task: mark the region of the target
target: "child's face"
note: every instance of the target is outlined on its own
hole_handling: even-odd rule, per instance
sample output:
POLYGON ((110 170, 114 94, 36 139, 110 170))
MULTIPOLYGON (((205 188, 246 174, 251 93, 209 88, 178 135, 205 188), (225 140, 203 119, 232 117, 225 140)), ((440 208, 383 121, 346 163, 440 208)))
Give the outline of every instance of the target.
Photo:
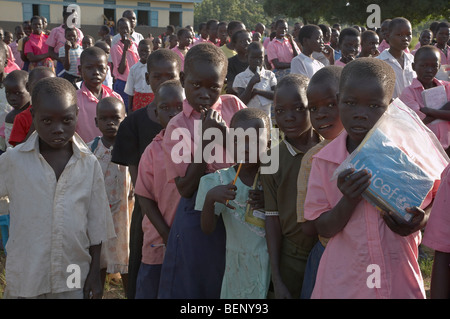
POLYGON ((183 101, 184 99, 182 89, 178 89, 173 87, 166 86, 159 89, 158 93, 156 109, 156 115, 162 127, 166 127, 170 120, 172 118, 183 110, 183 101))
POLYGON ((428 84, 432 82, 438 71, 440 67, 440 56, 438 52, 434 51, 429 51, 427 52, 421 53, 419 57, 415 59, 415 61, 412 65, 413 69, 417 75, 417 79, 422 83, 428 84))
POLYGON ((105 103, 101 104, 101 106, 97 108, 97 112, 95 120, 97 126, 102 133, 103 137, 112 139, 116 137, 119 126, 125 117, 125 110, 123 104, 119 102, 114 103, 105 103))
POLYGON ((12 33, 9 32, 5 33, 5 35, 3 41, 8 45, 12 42, 13 38, 13 37, 12 33))
POLYGON ((215 104, 219 97, 224 84, 225 76, 222 65, 215 65, 211 63, 203 61, 198 61, 198 66, 194 68, 190 68, 190 72, 186 73, 182 80, 183 85, 185 89, 186 98, 190 105, 198 112, 209 109, 213 105, 215 104))
POLYGON ((337 46, 338 44, 340 32, 338 30, 334 29, 332 29, 331 38, 330 37, 330 42, 333 46, 337 46))
POLYGON ((63 94, 57 96, 43 93, 38 97, 37 101, 33 101, 32 113, 34 126, 39 136, 40 142, 53 149, 60 149, 67 145, 75 132, 78 112, 78 108, 75 101, 72 101, 70 96, 63 94))
POLYGON ((221 42, 222 44, 226 42, 228 35, 227 29, 227 25, 223 24, 222 23, 219 27, 218 25, 217 33, 217 37, 221 42))
MULTIPOLYGON (((240 153, 241 150, 239 146, 243 147, 242 146, 242 141, 239 140, 238 136, 234 136, 234 162, 238 163, 243 158, 245 163, 254 163, 255 159, 258 164, 260 161, 260 153, 267 151, 268 145, 268 139, 258 138, 257 144, 256 142, 250 139, 251 135, 245 134, 245 141, 243 150, 244 154, 240 153), (253 149, 256 144, 257 150, 253 149), (251 156, 255 156, 256 154, 256 158, 252 158, 251 156)), ((264 121, 259 118, 254 118, 246 121, 240 120, 236 120, 232 123, 231 128, 236 129, 242 129, 245 133, 248 129, 255 130, 256 134, 255 136, 260 136, 260 130, 265 128, 264 121)))
POLYGON ((242 54, 246 54, 248 45, 252 42, 251 38, 250 33, 246 32, 244 32, 239 35, 235 44, 235 51, 238 53, 242 54))
POLYGON ((38 35, 42 33, 43 29, 43 24, 42 19, 33 19, 33 21, 31 23, 31 29, 33 34, 37 34, 38 35))
POLYGON ((389 43, 390 47, 396 50, 401 51, 405 50, 409 45, 411 41, 412 35, 411 27, 410 23, 398 23, 389 34, 389 43))
POLYGON ((15 109, 20 109, 26 105, 30 103, 31 98, 29 93, 27 90, 26 85, 24 81, 18 81, 6 80, 4 82, 6 98, 9 104, 15 109))
POLYGON ((375 54, 379 44, 379 38, 378 36, 374 34, 369 34, 371 35, 367 37, 364 42, 361 43, 361 50, 362 52, 366 52, 373 55, 375 54))
POLYGON ((146 80, 147 84, 151 87, 153 92, 157 92, 160 85, 165 81, 174 79, 179 80, 179 70, 177 69, 177 65, 175 61, 162 60, 155 64, 150 67, 151 72, 146 74, 146 80))
POLYGON ((253 33, 252 37, 252 41, 255 42, 260 42, 261 40, 261 34, 258 32, 254 32, 256 33, 253 33))
POLYGON ((155 51, 160 48, 161 44, 162 44, 162 40, 158 37, 157 37, 152 41, 153 43, 153 51, 155 51))
POLYGON ((309 86, 307 92, 308 104, 308 108, 310 112, 310 119, 313 127, 320 135, 329 140, 334 139, 344 129, 340 119, 337 98, 337 89, 329 85, 313 85, 315 84, 309 86))
POLYGON ((288 140, 292 140, 298 138, 307 131, 311 129, 311 124, 309 111, 307 108, 308 102, 304 91, 292 86, 283 86, 278 88, 275 95, 274 104, 275 118, 280 130, 283 132, 288 140))
POLYGON ((383 86, 372 79, 356 77, 348 79, 339 95, 339 112, 342 123, 348 134, 347 148, 353 150, 360 144, 366 135, 373 127, 378 120, 386 110, 390 102, 390 97, 388 97, 383 86))
POLYGON ((345 36, 342 42, 340 47, 341 49, 342 56, 348 59, 354 59, 357 55, 359 51, 360 41, 360 37, 356 36, 345 36))
POLYGON ((16 40, 18 40, 24 37, 25 35, 24 31, 22 30, 24 29, 17 29, 15 33, 16 40))
POLYGON ((450 32, 450 28, 444 27, 444 28, 442 27, 437 31, 436 36, 436 40, 437 44, 441 45, 445 45, 449 40, 450 35, 449 30, 450 32))
POLYGON ((121 36, 121 39, 129 38, 131 30, 131 27, 129 22, 128 21, 124 21, 122 20, 118 25, 118 31, 121 36))
POLYGON ((199 32, 202 38, 206 39, 208 37, 208 33, 207 29, 205 24, 204 27, 203 25, 199 32))
POLYGON ((25 34, 25 35, 29 36, 32 32, 31 23, 27 23, 23 24, 23 30, 25 34))
POLYGON ((97 56, 93 56, 91 55, 84 57, 79 67, 80 73, 83 80, 85 84, 88 88, 92 88, 96 87, 101 86, 106 77, 107 67, 107 63, 108 63, 107 59, 106 54, 97 56))
POLYGON ((176 36, 175 35, 171 35, 169 39, 169 48, 173 48, 178 45, 178 40, 176 36))
POLYGON ((140 58, 140 62, 144 64, 146 64, 148 57, 152 51, 151 48, 152 47, 148 44, 140 44, 138 47, 138 53, 140 58))
POLYGON ((279 23, 276 27, 276 31, 275 29, 276 35, 276 37, 279 39, 284 38, 282 37, 286 36, 288 30, 288 26, 286 22, 282 23, 279 23))
POLYGON ((308 38, 304 39, 306 40, 306 44, 309 45, 310 49, 315 52, 322 52, 322 51, 324 48, 324 41, 322 31, 318 29, 316 29, 308 40, 308 38))
POLYGON ((419 41, 422 47, 423 46, 431 44, 432 37, 432 33, 431 33, 428 31, 423 31, 420 36, 419 41))
MULTIPOLYGON (((78 35, 76 31, 74 29, 73 31, 69 31, 65 33, 65 36, 66 40, 72 43, 72 45, 75 45, 77 43, 78 39, 78 35)), ((84 43, 84 38, 83 41, 84 43)))
POLYGON ((92 38, 88 37, 84 37, 82 41, 82 45, 83 49, 86 49, 93 46, 94 44, 92 38))
POLYGON ((212 38, 213 40, 217 38, 218 23, 212 23, 207 30, 209 37, 210 41, 212 38))
POLYGON ((248 51, 248 62, 250 70, 255 71, 257 67, 262 67, 264 62, 264 55, 263 50, 254 48, 254 49, 248 51))
POLYGON ((192 33, 190 32, 185 32, 181 34, 181 35, 178 39, 179 47, 189 47, 193 41, 192 33))

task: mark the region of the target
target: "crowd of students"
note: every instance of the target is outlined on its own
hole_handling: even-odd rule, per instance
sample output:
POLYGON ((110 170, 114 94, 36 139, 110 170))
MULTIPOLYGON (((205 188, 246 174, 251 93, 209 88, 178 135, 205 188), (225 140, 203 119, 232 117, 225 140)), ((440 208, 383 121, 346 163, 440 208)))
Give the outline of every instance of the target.
POLYGON ((6 245, 6 298, 102 298, 106 273, 120 273, 127 299, 290 298, 426 298, 418 257, 423 230, 425 245, 435 250, 431 290, 431 298, 450 298, 450 226, 446 206, 450 182, 446 168, 420 207, 408 208, 415 218, 403 223, 389 212, 380 213, 361 196, 372 181, 368 170, 344 170, 336 181, 331 179, 338 166, 356 149, 396 97, 413 109, 441 143, 442 158, 447 164, 450 139, 450 82, 435 78, 441 66, 450 64, 449 23, 439 21, 421 32, 418 45, 409 53, 413 27, 407 19, 398 17, 384 21, 379 31, 356 27, 296 24, 291 35, 285 19, 274 22, 269 33, 261 22, 251 32, 241 21, 222 22, 212 19, 200 25, 197 38, 190 26, 177 30, 169 25, 164 35, 150 39, 136 32, 136 15, 127 9, 115 25, 119 34, 112 36, 107 26, 100 26, 98 39, 66 25, 67 13, 63 12, 64 23, 48 32, 43 17, 36 16, 15 29, 14 36, 5 31, 0 47, 1 120, 0 191, 3 213, 10 216, 9 239, 6 245), (230 129, 265 130, 267 138, 240 143, 206 138, 211 128, 228 139, 230 129), (438 86, 443 86, 448 101, 436 108, 424 103, 421 91, 438 86), (260 154, 276 154, 279 165, 275 173, 264 173, 260 154), (380 284, 373 288, 367 284, 367 266, 375 264, 381 268, 380 284), (69 265, 80 266, 80 285, 68 285, 69 265), (249 158, 251 148, 259 149, 256 161, 249 158), (238 147, 244 146, 244 160, 238 158, 238 147), (231 150, 235 157, 226 159, 231 150))

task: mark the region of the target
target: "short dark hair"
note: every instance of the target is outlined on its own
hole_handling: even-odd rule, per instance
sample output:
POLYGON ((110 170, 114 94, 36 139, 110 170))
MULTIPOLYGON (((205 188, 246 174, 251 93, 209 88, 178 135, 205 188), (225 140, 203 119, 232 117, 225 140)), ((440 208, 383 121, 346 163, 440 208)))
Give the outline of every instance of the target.
POLYGON ((285 76, 277 83, 276 90, 282 87, 287 86, 294 86, 299 88, 300 89, 306 90, 310 80, 307 76, 300 74, 294 74, 292 73, 285 76))
POLYGON ((76 90, 72 83, 63 78, 59 77, 49 77, 41 79, 37 82, 33 89, 32 96, 32 103, 34 111, 38 105, 37 102, 41 95, 45 94, 53 96, 66 96, 70 97, 72 103, 75 105, 77 104, 76 90))
POLYGON ((261 50, 264 54, 264 47, 262 43, 258 41, 253 41, 248 45, 247 49, 247 53, 248 53, 253 50, 261 50))
POLYGON ((258 108, 250 107, 248 108, 244 108, 236 112, 232 117, 230 122, 230 126, 233 126, 235 122, 244 122, 255 119, 261 119, 265 128, 268 132, 269 137, 270 135, 270 130, 271 128, 270 119, 266 112, 258 108))
POLYGON ((245 33, 249 34, 250 33, 246 30, 240 30, 236 31, 232 36, 231 39, 231 43, 236 43, 238 39, 241 35, 245 33))
POLYGON ((180 37, 184 35, 182 34, 189 34, 190 36, 191 32, 189 29, 185 28, 182 28, 178 30, 177 33, 177 37, 180 37))
POLYGON ((389 34, 393 31, 396 26, 402 24, 407 24, 411 25, 410 21, 408 19, 401 17, 397 17, 393 19, 392 19, 389 24, 388 31, 389 29, 389 34))
POLYGON ((113 104, 117 103, 122 105, 124 110, 125 110, 125 106, 123 102, 123 101, 114 96, 110 96, 100 99, 96 106, 96 112, 98 112, 99 108, 100 108, 105 104, 113 104))
POLYGON ((287 23, 285 19, 280 19, 276 21, 275 23, 275 27, 276 29, 279 25, 279 24, 283 23, 287 23))
POLYGON ((164 82, 161 84, 160 85, 155 93, 155 97, 154 99, 156 104, 158 104, 160 96, 160 92, 162 88, 167 87, 179 89, 182 93, 183 92, 183 88, 180 81, 179 80, 171 79, 173 80, 168 80, 164 82))
POLYGON ((369 30, 364 31, 361 35, 361 43, 365 42, 371 35, 378 37, 378 35, 375 31, 369 30))
POLYGON ((330 65, 325 67, 324 67, 319 70, 312 76, 308 85, 308 88, 314 85, 321 85, 319 86, 326 85, 332 87, 336 89, 336 91, 339 90, 339 85, 343 67, 334 65, 330 65))
POLYGON ((302 27, 299 32, 297 38, 300 44, 303 44, 304 39, 306 38, 310 39, 315 30, 321 30, 321 29, 318 25, 310 24, 302 27))
POLYGON ((230 36, 235 32, 231 32, 240 26, 245 26, 243 22, 241 21, 235 20, 228 22, 227 31, 228 35, 230 36))
POLYGON ((450 28, 450 24, 446 22, 441 22, 437 25, 436 29, 436 33, 438 33, 441 28, 450 28))
POLYGON ((184 68, 184 73, 187 74, 194 68, 195 68, 198 61, 207 62, 213 64, 217 66, 222 66, 222 74, 225 78, 227 72, 228 66, 228 60, 224 53, 222 49, 210 43, 201 43, 196 45, 189 49, 185 57, 184 68))
POLYGON ((363 57, 354 60, 346 64, 342 71, 340 81, 339 90, 341 93, 343 88, 349 79, 372 79, 379 83, 384 88, 387 95, 390 99, 394 93, 396 77, 393 68, 383 60, 367 57, 363 57))
POLYGON ((343 41, 346 36, 351 36, 360 37, 360 32, 356 29, 352 27, 350 27, 342 30, 339 36, 339 44, 342 44, 343 41))
POLYGON ((178 71, 181 71, 181 60, 179 56, 173 51, 169 49, 165 48, 162 48, 152 52, 149 56, 147 60, 147 70, 149 74, 153 68, 151 67, 161 61, 167 61, 176 62, 176 66, 178 71))
POLYGON ((75 33, 77 36, 78 38, 78 34, 75 28, 71 28, 67 27, 65 30, 65 35, 69 32, 75 32, 75 33))
POLYGON ((426 46, 421 46, 416 52, 414 56, 414 63, 417 63, 418 59, 424 54, 430 52, 435 52, 437 55, 440 62, 440 52, 438 48, 432 45, 424 45, 426 46))
POLYGON ((21 70, 13 70, 6 76, 4 82, 9 81, 7 82, 11 81, 15 83, 23 83, 24 85, 28 82, 29 74, 27 71, 21 70))
POLYGON ((107 57, 107 56, 106 52, 102 49, 94 45, 94 46, 88 48, 83 50, 80 56, 80 65, 83 64, 84 59, 88 56, 93 56, 97 57, 104 56, 106 59, 107 57))

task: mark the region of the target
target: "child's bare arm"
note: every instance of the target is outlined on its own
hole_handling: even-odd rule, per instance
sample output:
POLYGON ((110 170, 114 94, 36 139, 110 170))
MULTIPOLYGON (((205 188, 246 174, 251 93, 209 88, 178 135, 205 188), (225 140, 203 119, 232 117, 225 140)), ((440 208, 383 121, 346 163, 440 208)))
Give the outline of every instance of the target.
POLYGON ((234 207, 228 203, 229 200, 233 200, 236 195, 236 186, 231 183, 227 185, 220 185, 213 188, 206 194, 205 200, 201 215, 201 228, 204 233, 209 234, 213 232, 216 226, 217 218, 215 214, 215 203, 221 203, 225 205, 229 208, 234 209, 234 207))
POLYGON ((434 109, 426 107, 421 108, 421 111, 426 115, 433 118, 448 121, 450 121, 450 102, 445 103, 440 109, 434 109))
POLYGON ((431 299, 450 299, 450 253, 435 251, 435 253, 432 271, 430 292, 431 299))
POLYGON ((342 193, 343 196, 333 209, 324 213, 315 220, 315 225, 318 232, 321 235, 328 238, 332 237, 343 229, 351 217, 356 207, 362 198, 361 196, 370 184, 371 175, 366 170, 362 170, 355 173, 353 169, 347 169, 340 174, 337 181, 338 187, 342 193))
POLYGON ((164 243, 166 244, 168 239, 170 228, 163 217, 160 211, 156 202, 148 198, 142 196, 136 195, 139 201, 143 214, 145 214, 163 239, 164 243))
POLYGON ((100 258, 101 248, 102 244, 101 243, 97 245, 93 245, 89 247, 89 253, 91 256, 91 261, 89 271, 83 289, 84 299, 101 299, 103 295, 103 287, 100 276, 100 258))

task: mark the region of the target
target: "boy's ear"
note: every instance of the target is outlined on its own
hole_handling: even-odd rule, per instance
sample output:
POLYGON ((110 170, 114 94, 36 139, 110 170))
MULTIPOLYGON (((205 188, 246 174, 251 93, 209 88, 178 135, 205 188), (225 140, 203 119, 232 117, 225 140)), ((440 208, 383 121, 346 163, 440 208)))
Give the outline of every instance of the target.
POLYGON ((98 126, 98 121, 96 116, 95 118, 95 124, 97 128, 98 126))
POLYGON ((149 74, 147 71, 145 74, 145 80, 148 86, 149 84, 150 86, 149 79, 149 74))
POLYGON ((78 70, 79 74, 83 73, 81 71, 81 65, 78 65, 78 70))
POLYGON ((183 88, 185 88, 184 84, 185 78, 185 74, 182 70, 179 75, 180 81, 181 84, 183 88))
POLYGON ((415 71, 416 71, 415 67, 415 63, 413 61, 412 65, 412 69, 415 71))

